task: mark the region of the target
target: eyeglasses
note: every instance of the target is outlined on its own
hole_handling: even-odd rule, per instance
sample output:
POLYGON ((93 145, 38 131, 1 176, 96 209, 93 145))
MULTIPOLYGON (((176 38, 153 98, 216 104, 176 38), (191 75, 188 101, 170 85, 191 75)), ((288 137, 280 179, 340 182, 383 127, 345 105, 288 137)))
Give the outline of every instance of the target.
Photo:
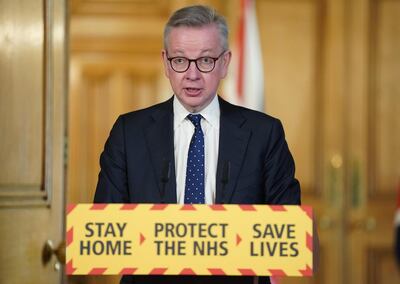
POLYGON ((207 73, 212 72, 215 67, 215 65, 216 61, 227 51, 223 51, 218 57, 212 57, 208 56, 200 57, 196 59, 189 59, 185 57, 177 56, 179 57, 167 57, 167 59, 170 63, 171 67, 175 72, 182 73, 186 72, 189 69, 191 62, 195 62, 195 64, 197 68, 200 72, 207 73))

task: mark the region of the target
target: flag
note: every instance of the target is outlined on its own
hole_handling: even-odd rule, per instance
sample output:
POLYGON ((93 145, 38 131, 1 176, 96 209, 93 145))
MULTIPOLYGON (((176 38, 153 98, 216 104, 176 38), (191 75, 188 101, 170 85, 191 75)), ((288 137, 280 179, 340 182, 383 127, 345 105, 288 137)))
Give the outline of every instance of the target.
POLYGON ((240 15, 237 33, 237 41, 232 50, 232 64, 230 69, 224 86, 224 90, 223 94, 226 99, 232 103, 244 106, 255 110, 264 111, 264 81, 263 64, 260 40, 254 0, 240 0, 240 15))
POLYGON ((399 181, 397 189, 397 204, 395 214, 395 219, 394 223, 395 227, 395 236, 394 241, 395 255, 398 267, 400 268, 400 181, 399 181))
MULTIPOLYGON (((264 112, 264 78, 262 52, 259 34, 254 0, 240 0, 240 15, 237 33, 237 41, 232 50, 232 57, 231 68, 228 74, 224 87, 224 97, 232 103, 263 112, 264 112)), ((280 277, 270 277, 271 284, 279 284, 281 279, 280 277)))
MULTIPOLYGON (((240 0, 240 15, 237 36, 237 41, 232 50, 232 57, 231 68, 228 74, 224 87, 224 97, 232 103, 250 108, 259 111, 264 112, 264 78, 262 52, 259 34, 254 0, 240 0)), ((271 284, 279 284, 281 277, 270 277, 271 284)))

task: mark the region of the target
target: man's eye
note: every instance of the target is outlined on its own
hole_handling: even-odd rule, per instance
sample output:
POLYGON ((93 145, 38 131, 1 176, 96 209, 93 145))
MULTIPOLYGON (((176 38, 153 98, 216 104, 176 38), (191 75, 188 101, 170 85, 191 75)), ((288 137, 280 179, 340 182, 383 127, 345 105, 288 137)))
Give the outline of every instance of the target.
POLYGON ((185 64, 187 60, 185 58, 177 57, 179 58, 174 58, 173 61, 175 64, 185 64))
POLYGON ((200 58, 200 63, 203 64, 209 64, 213 63, 213 59, 210 57, 204 57, 200 58))

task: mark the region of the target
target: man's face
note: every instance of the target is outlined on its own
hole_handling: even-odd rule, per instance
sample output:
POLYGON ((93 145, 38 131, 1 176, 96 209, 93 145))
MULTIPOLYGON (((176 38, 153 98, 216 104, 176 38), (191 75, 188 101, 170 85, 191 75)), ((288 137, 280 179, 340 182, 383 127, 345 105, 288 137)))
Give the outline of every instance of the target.
POLYGON ((167 45, 167 50, 163 50, 162 54, 166 76, 169 78, 171 86, 176 96, 184 107, 191 112, 198 112, 205 108, 212 100, 216 94, 220 82, 226 75, 231 56, 231 51, 225 52, 215 63, 215 68, 210 73, 203 73, 197 69, 195 62, 191 62, 188 70, 182 73, 175 72, 171 67, 170 63, 166 58, 177 57, 185 57, 189 59, 195 59, 207 56, 216 58, 224 51, 221 44, 220 35, 216 25, 209 25, 201 27, 177 27, 172 29, 169 35, 167 45))

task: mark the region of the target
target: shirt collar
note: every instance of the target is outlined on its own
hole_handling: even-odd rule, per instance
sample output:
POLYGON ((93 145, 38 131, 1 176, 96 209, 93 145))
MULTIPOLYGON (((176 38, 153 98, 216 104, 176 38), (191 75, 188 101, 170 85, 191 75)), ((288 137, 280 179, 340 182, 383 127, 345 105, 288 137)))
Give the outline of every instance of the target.
MULTIPOLYGON (((218 128, 219 124, 220 114, 220 109, 218 97, 216 94, 213 99, 208 106, 198 113, 202 115, 202 116, 211 126, 216 127, 218 128)), ((173 104, 174 114, 174 129, 175 129, 180 126, 190 112, 186 110, 179 100, 174 96, 173 104)))

